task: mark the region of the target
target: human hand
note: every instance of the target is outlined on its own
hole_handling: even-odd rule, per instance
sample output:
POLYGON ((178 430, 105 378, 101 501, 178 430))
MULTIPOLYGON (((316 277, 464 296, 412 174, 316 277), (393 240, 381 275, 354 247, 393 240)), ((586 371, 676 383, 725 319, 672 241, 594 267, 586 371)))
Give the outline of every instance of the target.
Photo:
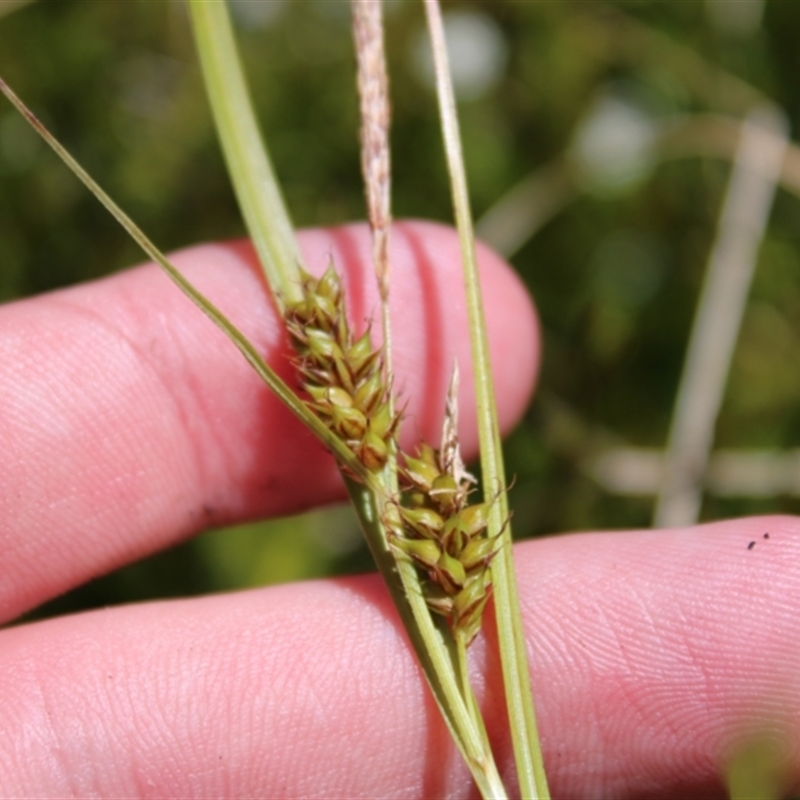
MULTIPOLYGON (((468 776, 431 699, 388 598, 377 578, 372 576, 281 586, 220 596, 109 609, 0 631, 0 794, 5 797, 456 797, 474 794, 468 776)), ((0 308, 0 618, 3 622, 96 575, 168 546, 213 523, 286 513, 342 495, 335 467, 321 448, 271 395, 227 341, 152 265, 98 282, 0 308)), ((577 535, 521 544, 516 553, 540 727, 554 797, 720 796, 723 765, 742 734, 766 724, 800 774, 797 586, 800 540, 795 520, 772 518, 721 523, 689 531, 577 535)), ((454 355, 462 366, 462 442, 468 455, 476 448, 457 240, 451 231, 418 222, 394 227, 393 302, 398 387, 408 401, 406 432, 436 441, 447 379, 454 355)), ((538 355, 537 331, 531 307, 514 276, 486 250, 480 253, 500 414, 507 429, 529 400, 538 355)), ((286 371, 280 329, 260 281, 249 244, 194 247, 174 260, 235 321, 271 361, 286 371)), ((362 321, 377 309, 364 226, 302 235, 308 261, 322 269, 329 253, 346 274, 353 318, 362 321)), ((490 676, 481 694, 503 769, 512 770, 493 652, 480 638, 474 648, 476 666, 490 676)))

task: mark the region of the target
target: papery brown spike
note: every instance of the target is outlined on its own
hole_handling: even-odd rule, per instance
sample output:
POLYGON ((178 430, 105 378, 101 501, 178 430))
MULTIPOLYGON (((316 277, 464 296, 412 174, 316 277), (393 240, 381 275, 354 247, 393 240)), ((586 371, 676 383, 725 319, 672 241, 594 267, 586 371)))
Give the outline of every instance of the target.
POLYGON ((389 294, 388 268, 389 264, 388 254, 390 215, 390 151, 388 138, 390 113, 383 38, 381 2, 355 2, 353 6, 353 23, 358 65, 357 73, 361 116, 361 156, 369 220, 373 233, 373 257, 381 298, 385 301, 389 294))

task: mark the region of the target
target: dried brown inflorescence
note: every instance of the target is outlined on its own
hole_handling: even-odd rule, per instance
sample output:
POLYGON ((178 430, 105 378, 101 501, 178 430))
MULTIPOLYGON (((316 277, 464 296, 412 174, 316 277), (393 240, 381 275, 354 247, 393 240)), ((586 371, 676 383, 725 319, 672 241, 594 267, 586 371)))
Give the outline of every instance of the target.
POLYGON ((389 401, 390 388, 385 385, 382 348, 373 348, 369 329, 358 339, 354 338, 346 318, 343 287, 335 270, 330 266, 319 280, 305 272, 302 278, 303 300, 286 305, 285 318, 291 341, 298 355, 298 365, 303 387, 310 397, 310 406, 353 451, 362 463, 370 470, 381 470, 386 463, 400 416, 393 413, 389 401))
POLYGON ((373 235, 373 256, 381 298, 387 300, 389 289, 388 272, 389 264, 388 253, 390 213, 390 163, 389 130, 390 108, 382 20, 382 6, 380 2, 354 2, 352 6, 353 14, 353 25, 358 67, 357 73, 361 123, 361 158, 369 219, 373 235))

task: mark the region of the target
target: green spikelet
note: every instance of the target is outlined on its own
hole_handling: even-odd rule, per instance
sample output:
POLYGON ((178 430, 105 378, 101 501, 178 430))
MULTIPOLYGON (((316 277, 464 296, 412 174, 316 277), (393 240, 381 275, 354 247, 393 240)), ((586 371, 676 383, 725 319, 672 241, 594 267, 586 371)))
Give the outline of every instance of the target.
POLYGON ((460 635, 468 645, 479 631, 483 612, 491 592, 490 564, 500 546, 499 538, 487 536, 488 503, 468 505, 467 499, 474 479, 464 470, 457 453, 457 443, 450 448, 446 441, 440 452, 425 443, 420 446, 416 457, 406 456, 401 473, 404 484, 403 502, 399 508, 401 527, 391 528, 391 545, 399 553, 413 561, 426 578, 424 588, 426 601, 433 612, 446 617, 455 635, 460 635), (456 453, 446 464, 442 453, 456 453))
POLYGON ((310 398, 309 405, 354 452, 368 469, 378 471, 384 467, 399 421, 399 415, 391 413, 388 388, 382 375, 383 365, 382 350, 372 347, 369 330, 355 340, 346 319, 343 287, 337 274, 331 265, 319 280, 304 271, 302 277, 302 300, 286 304, 285 319, 291 342, 298 355, 298 364, 302 385, 310 398))
MULTIPOLYGON (((447 618, 454 633, 470 644, 480 628, 483 611, 491 592, 490 564, 500 547, 499 537, 487 537, 488 507, 486 503, 469 505, 467 499, 475 479, 463 468, 457 439, 456 372, 449 392, 441 451, 422 443, 415 456, 403 456, 401 502, 397 505, 399 522, 387 523, 391 546, 399 556, 410 559, 424 575, 425 599, 432 611, 447 618)), ((309 405, 371 470, 379 471, 385 466, 397 430, 399 415, 392 413, 383 368, 382 350, 372 347, 369 330, 355 340, 346 319, 343 287, 337 274, 330 266, 319 280, 304 272, 301 301, 286 304, 285 319, 291 342, 298 355, 298 368, 309 405)))

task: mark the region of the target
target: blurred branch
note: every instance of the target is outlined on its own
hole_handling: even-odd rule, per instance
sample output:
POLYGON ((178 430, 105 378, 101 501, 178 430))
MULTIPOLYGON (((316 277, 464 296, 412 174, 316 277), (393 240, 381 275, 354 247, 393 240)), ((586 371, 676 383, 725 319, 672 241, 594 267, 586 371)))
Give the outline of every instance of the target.
MULTIPOLYGON (((590 26, 593 40, 602 37, 605 60, 655 64, 682 79, 683 84, 712 108, 720 108, 738 116, 747 114, 752 108, 770 103, 769 98, 750 84, 707 60, 685 45, 608 4, 590 4, 573 17, 572 24, 590 26)), ((567 155, 557 158, 538 169, 513 187, 485 213, 476 225, 476 231, 481 239, 507 257, 514 254, 547 223, 581 193, 581 166, 567 155)), ((710 116, 670 119, 660 127, 654 138, 654 151, 665 158, 705 155, 732 158, 738 145, 739 125, 725 116, 710 116)), ((787 189, 800 195, 800 152, 794 150, 782 177, 787 189)))
MULTIPOLYGON (((545 390, 538 400, 537 407, 542 416, 542 432, 549 450, 572 462, 609 493, 630 496, 655 496, 662 484, 664 471, 664 451, 654 448, 628 446, 623 438, 601 425, 589 422, 561 398, 545 390)), ((781 452, 762 450, 719 449, 711 454, 705 474, 700 479, 705 490, 716 496, 762 498, 781 496, 800 496, 800 448, 781 452)))
POLYGON ((654 520, 656 528, 686 525, 696 522, 701 504, 701 479, 706 470, 715 425, 757 258, 758 249, 764 233, 786 151, 787 121, 776 108, 762 106, 753 111, 742 124, 740 144, 722 211, 694 323, 674 411, 654 520))
MULTIPOLYGON (((475 225, 480 238, 506 257, 514 256, 542 227, 582 194, 581 166, 565 154, 542 166, 514 186, 491 207, 475 225)), ((733 160, 736 156, 741 136, 741 120, 711 113, 669 118, 662 123, 654 134, 653 151, 655 159, 653 167, 662 162, 684 158, 705 157, 733 160)), ((800 199, 800 147, 787 141, 778 179, 779 186, 800 199)), ((752 169, 759 170, 759 164, 753 164, 752 169)))
MULTIPOLYGON (((729 117, 711 114, 687 116, 664 126, 657 145, 662 160, 690 157, 715 157, 725 159, 732 159, 737 151, 741 128, 741 121, 729 117)), ((800 198, 800 147, 792 143, 787 143, 785 154, 779 177, 779 182, 782 188, 800 198)))
POLYGON ((476 224, 476 232, 479 238, 489 244, 500 253, 508 256, 516 252, 546 224, 579 195, 579 188, 573 178, 574 168, 566 157, 561 156, 544 165, 517 184, 490 208, 476 224))
MULTIPOLYGON (((705 490, 716 496, 762 498, 781 496, 800 496, 800 449, 779 452, 758 450, 746 451, 726 449, 717 451, 710 456, 706 472, 700 479, 705 490)), ((652 448, 612 447, 587 458, 583 465, 584 470, 607 491, 622 495, 651 496, 656 494, 663 481, 665 473, 664 452, 652 448)))
POLYGON ((619 9, 603 3, 582 4, 578 17, 585 23, 594 25, 596 34, 603 29, 606 34, 606 50, 609 60, 655 64, 661 69, 681 78, 685 86, 712 108, 720 108, 737 115, 743 115, 754 106, 769 103, 769 98, 752 85, 699 55, 696 51, 657 29, 646 24, 619 9))
POLYGON ((34 0, 3 0, 0 3, 0 17, 2 17, 29 4, 34 0))

